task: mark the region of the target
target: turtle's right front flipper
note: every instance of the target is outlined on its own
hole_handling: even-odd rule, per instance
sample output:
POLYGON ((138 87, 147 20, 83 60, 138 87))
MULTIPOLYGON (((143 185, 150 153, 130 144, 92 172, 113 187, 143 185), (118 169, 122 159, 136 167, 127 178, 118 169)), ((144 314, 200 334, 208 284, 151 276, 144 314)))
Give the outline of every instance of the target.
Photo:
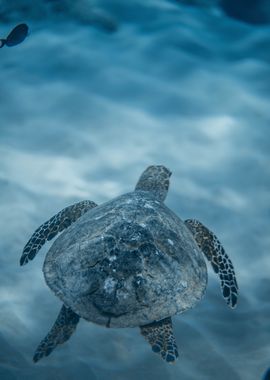
POLYGON ((75 204, 65 208, 57 214, 40 226, 34 233, 30 239, 25 246, 20 260, 20 265, 24 265, 28 263, 28 261, 33 259, 44 244, 48 241, 54 238, 58 233, 62 231, 69 226, 90 209, 95 207, 98 205, 91 201, 86 200, 75 204))
POLYGON ((35 362, 39 361, 42 357, 47 356, 53 351, 56 346, 65 342, 68 340, 75 330, 80 318, 80 317, 69 308, 63 305, 57 318, 53 326, 50 331, 47 335, 41 342, 37 348, 33 358, 34 363, 35 362))
POLYGON ((197 220, 193 219, 189 219, 185 221, 185 224, 191 232, 196 240, 197 244, 204 254, 208 260, 212 265, 214 271, 218 274, 220 279, 222 292, 227 304, 232 308, 236 307, 238 294, 238 286, 234 269, 233 265, 229 257, 225 251, 222 245, 214 233, 197 220))

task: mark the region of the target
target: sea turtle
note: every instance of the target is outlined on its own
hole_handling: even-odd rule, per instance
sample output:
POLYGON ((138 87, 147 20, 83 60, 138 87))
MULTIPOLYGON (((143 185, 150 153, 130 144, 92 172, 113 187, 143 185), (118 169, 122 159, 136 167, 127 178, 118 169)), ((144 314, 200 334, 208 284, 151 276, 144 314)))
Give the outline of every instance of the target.
POLYGON ((238 288, 232 263, 216 236, 199 221, 191 219, 183 221, 164 205, 164 201, 168 191, 171 172, 165 166, 157 165, 148 167, 140 177, 134 191, 120 196, 99 206, 93 202, 86 200, 65 208, 38 228, 25 246, 20 262, 21 266, 32 260, 45 242, 52 239, 60 232, 66 229, 55 241, 47 254, 43 268, 46 283, 61 300, 63 305, 53 327, 37 348, 33 360, 37 361, 43 357, 49 355, 56 346, 68 340, 74 331, 81 317, 94 323, 108 327, 140 327, 141 333, 151 345, 154 352, 158 353, 168 362, 174 362, 178 356, 177 347, 173 331, 171 317, 195 306, 204 295, 207 283, 207 269, 203 254, 212 265, 213 269, 220 277, 222 292, 227 303, 231 308, 236 307, 238 288))

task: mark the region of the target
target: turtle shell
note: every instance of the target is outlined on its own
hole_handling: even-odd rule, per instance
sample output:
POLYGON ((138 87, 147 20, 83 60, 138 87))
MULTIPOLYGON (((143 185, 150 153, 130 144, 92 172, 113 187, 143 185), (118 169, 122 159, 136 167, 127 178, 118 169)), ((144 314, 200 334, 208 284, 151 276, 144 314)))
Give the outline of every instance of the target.
POLYGON ((79 315, 89 321, 109 327, 133 327, 147 324, 184 311, 194 306, 203 296, 207 282, 206 265, 202 254, 189 231, 181 220, 161 202, 157 201, 149 192, 135 191, 114 199, 87 212, 58 237, 50 249, 45 260, 43 270, 46 282, 55 294, 68 306, 79 315))

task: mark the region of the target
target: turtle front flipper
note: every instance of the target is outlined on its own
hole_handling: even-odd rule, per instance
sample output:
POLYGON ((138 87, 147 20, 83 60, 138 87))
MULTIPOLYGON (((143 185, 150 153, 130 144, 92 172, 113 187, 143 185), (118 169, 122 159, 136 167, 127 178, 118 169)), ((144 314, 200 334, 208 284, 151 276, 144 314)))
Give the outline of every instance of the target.
POLYGON ((65 342, 68 340, 75 330, 80 318, 80 317, 69 308, 63 305, 57 318, 53 326, 50 331, 47 335, 41 342, 37 348, 33 358, 34 363, 35 362, 39 361, 42 357, 47 356, 53 351, 56 346, 65 342))
POLYGON ((20 260, 20 265, 23 265, 27 264, 29 260, 33 260, 37 253, 46 242, 54 238, 58 233, 62 231, 69 226, 90 209, 91 209, 97 206, 97 204, 91 201, 85 200, 77 203, 65 208, 43 224, 36 230, 30 239, 25 246, 20 260))
POLYGON ((192 233, 199 247, 211 263, 214 270, 220 277, 222 292, 225 299, 228 305, 233 308, 236 306, 237 302, 238 291, 238 287, 234 270, 233 265, 230 259, 219 241, 215 235, 199 221, 191 219, 189 219, 184 222, 188 228, 192 233))
POLYGON ((163 359, 170 363, 174 363, 178 356, 177 344, 173 332, 172 321, 170 317, 169 317, 162 320, 151 323, 140 327, 141 333, 150 344, 152 347, 153 352, 160 354, 163 359))

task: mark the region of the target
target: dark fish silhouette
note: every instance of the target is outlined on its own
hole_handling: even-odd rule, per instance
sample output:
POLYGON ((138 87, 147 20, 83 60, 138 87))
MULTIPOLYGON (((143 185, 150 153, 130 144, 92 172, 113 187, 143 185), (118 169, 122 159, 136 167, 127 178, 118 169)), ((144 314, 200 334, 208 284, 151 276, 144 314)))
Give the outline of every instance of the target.
POLYGON ((266 372, 263 378, 263 380, 270 380, 270 367, 266 372))
POLYGON ((27 37, 29 29, 27 25, 23 23, 18 25, 13 29, 12 30, 6 38, 7 39, 0 39, 0 48, 1 48, 5 45, 10 47, 13 46, 17 45, 24 41, 25 38, 27 37))

